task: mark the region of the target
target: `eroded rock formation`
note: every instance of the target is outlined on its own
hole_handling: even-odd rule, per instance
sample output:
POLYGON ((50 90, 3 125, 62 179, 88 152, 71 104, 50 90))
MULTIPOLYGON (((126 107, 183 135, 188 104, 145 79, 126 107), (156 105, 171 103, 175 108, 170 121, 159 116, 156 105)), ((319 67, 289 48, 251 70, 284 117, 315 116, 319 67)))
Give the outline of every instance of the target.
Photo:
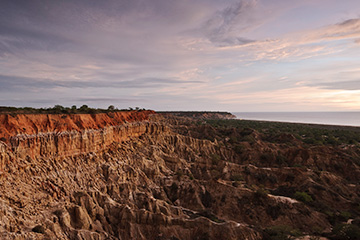
MULTIPOLYGON (((104 120, 99 116, 79 116, 95 123, 72 126, 69 122, 65 128, 38 127, 33 126, 29 132, 21 132, 21 123, 3 125, 7 130, 2 131, 5 141, 0 143, 0 239, 263 239, 266 235, 263 230, 272 226, 287 225, 307 234, 314 234, 331 231, 332 224, 324 211, 295 199, 291 195, 296 191, 307 191, 318 198, 315 202, 331 208, 340 203, 339 211, 350 211, 359 197, 359 185, 350 181, 359 176, 359 168, 338 149, 305 149, 298 143, 286 147, 262 141, 259 133, 251 132, 255 141, 251 143, 244 142, 244 149, 239 153, 226 145, 226 140, 205 139, 200 136, 210 129, 200 128, 195 129, 175 118, 152 117, 153 112, 141 112, 139 116, 133 111, 130 117, 122 115, 122 119, 103 114, 104 120), (279 154, 278 150, 288 157, 290 163, 302 163, 305 167, 282 167, 272 157, 264 158, 268 152, 279 154), (347 179, 340 169, 335 169, 330 165, 341 158, 340 166, 349 167, 348 172, 352 177, 347 179), (320 172, 312 170, 309 166, 320 166, 324 170, 320 172), (334 159, 328 160, 324 154, 331 154, 334 159)), ((67 119, 60 116, 41 116, 40 119, 67 119)), ((78 116, 66 116, 75 123, 78 116)), ((16 117, 13 119, 26 119, 26 116, 16 117)))

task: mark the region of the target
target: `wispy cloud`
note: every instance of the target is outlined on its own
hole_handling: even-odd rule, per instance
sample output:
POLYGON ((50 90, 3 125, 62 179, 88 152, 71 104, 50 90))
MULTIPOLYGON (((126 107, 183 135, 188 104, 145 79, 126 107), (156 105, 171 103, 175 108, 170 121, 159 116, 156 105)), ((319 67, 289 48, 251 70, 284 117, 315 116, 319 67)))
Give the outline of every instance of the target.
POLYGON ((185 81, 174 79, 150 78, 144 78, 134 79, 126 81, 115 81, 117 82, 102 80, 104 81, 61 81, 50 79, 41 79, 25 77, 17 76, 0 75, 0 91, 7 91, 15 89, 48 89, 61 87, 62 88, 124 88, 138 88, 142 89, 147 88, 161 88, 169 85, 180 84, 189 84, 200 83, 200 81, 185 81))
POLYGON ((316 83, 310 85, 312 86, 316 86, 323 89, 329 89, 348 90, 360 90, 360 80, 352 80, 348 81, 340 81, 330 82, 316 83))
POLYGON ((254 17, 253 15, 256 9, 257 4, 256 0, 249 0, 244 1, 240 1, 220 11, 218 11, 209 19, 205 22, 201 29, 204 35, 214 44, 221 47, 224 46, 245 45, 250 43, 255 41, 242 36, 249 30, 253 28, 258 24, 259 20, 254 17))

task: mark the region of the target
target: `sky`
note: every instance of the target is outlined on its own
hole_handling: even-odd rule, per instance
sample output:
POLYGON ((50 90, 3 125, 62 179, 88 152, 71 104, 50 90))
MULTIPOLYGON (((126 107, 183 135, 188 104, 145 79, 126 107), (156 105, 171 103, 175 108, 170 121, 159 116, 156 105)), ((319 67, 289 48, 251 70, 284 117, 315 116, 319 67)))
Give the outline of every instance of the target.
POLYGON ((287 111, 360 111, 360 0, 354 0, 289 0, 83 0, 0 0, 0 106, 35 107, 49 107, 59 104, 64 106, 83 105, 106 108, 111 104, 119 108, 137 107, 158 110, 201 110, 238 112, 287 111))

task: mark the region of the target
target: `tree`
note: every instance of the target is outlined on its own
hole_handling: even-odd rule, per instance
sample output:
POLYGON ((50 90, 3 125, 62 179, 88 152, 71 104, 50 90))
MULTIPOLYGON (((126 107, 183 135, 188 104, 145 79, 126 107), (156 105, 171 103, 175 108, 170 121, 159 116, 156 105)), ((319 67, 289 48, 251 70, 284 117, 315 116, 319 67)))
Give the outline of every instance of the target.
POLYGON ((83 105, 79 108, 80 112, 81 112, 85 113, 88 112, 89 108, 87 105, 83 105))
POLYGON ((54 113, 62 113, 63 109, 64 111, 65 109, 63 106, 59 105, 55 105, 53 108, 54 113))

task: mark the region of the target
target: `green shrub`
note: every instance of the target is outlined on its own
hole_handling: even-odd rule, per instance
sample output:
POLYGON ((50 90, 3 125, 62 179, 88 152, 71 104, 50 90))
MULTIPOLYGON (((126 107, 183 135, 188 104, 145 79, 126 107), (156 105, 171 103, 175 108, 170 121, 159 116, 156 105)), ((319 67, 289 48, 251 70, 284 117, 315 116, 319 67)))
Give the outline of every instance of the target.
POLYGON ((305 192, 298 192, 298 191, 294 194, 294 198, 305 203, 309 203, 313 201, 312 197, 305 192))
POLYGON ((277 225, 275 226, 269 227, 264 230, 264 239, 275 240, 285 240, 292 239, 292 237, 297 237, 301 235, 301 232, 297 229, 292 228, 291 226, 285 225, 277 225))
POLYGON ((353 224, 341 224, 334 227, 332 232, 333 238, 334 239, 342 240, 353 239, 360 239, 360 228, 357 226, 353 224))
POLYGON ((347 212, 348 211, 344 211, 340 213, 341 218, 342 218, 346 221, 351 218, 351 213, 347 212))
POLYGON ((257 189, 255 193, 255 196, 258 198, 264 198, 268 197, 269 191, 265 190, 262 186, 261 188, 257 189))

